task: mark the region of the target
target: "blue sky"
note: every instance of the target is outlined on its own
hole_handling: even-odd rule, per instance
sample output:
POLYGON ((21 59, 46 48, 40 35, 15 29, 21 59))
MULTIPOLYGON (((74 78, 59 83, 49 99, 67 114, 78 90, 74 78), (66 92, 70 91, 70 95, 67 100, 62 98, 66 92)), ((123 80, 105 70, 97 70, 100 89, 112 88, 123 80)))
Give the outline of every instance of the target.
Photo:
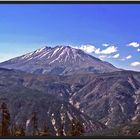
POLYGON ((135 70, 140 71, 140 8, 140 4, 121 4, 123 5, 117 4, 68 4, 52 4, 45 5, 41 4, 31 5, 26 4, 22 5, 14 4, 10 5, 6 4, 4 5, 0 5, 0 62, 35 50, 42 47, 46 46, 65 45, 71 45, 74 47, 78 47, 88 53, 105 61, 111 62, 114 65, 121 68, 135 70))

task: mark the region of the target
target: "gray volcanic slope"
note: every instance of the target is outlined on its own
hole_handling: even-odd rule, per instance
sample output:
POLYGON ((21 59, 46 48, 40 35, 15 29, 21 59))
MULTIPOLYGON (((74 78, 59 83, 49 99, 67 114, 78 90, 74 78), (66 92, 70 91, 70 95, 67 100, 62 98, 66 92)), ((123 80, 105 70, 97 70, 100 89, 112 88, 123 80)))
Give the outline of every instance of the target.
MULTIPOLYGON (((18 126, 24 126, 22 127, 26 129, 27 136, 31 134, 31 117, 33 112, 37 113, 38 122, 38 126, 39 130, 43 130, 45 125, 50 128, 49 129, 51 135, 58 135, 58 131, 62 124, 62 118, 64 122, 64 135, 66 135, 68 131, 69 127, 70 124, 73 118, 75 118, 81 122, 85 128, 85 131, 89 132, 93 132, 104 128, 104 127, 105 126, 98 122, 91 119, 86 115, 81 112, 72 105, 62 99, 61 100, 54 96, 38 90, 29 88, 24 85, 24 77, 25 79, 30 76, 30 74, 26 74, 22 72, 4 69, 0 69, 0 103, 4 102, 7 103, 10 112, 11 118, 11 127, 14 123, 18 126)), ((35 79, 36 75, 34 75, 35 79)))
MULTIPOLYGON (((25 95, 25 91, 22 96, 26 98, 29 96, 34 99, 34 98, 38 100, 40 98, 47 98, 47 96, 55 96, 55 100, 56 99, 63 102, 64 101, 70 105, 70 104, 76 108, 84 114, 88 115, 88 116, 105 124, 106 126, 111 127, 124 123, 128 121, 134 120, 138 118, 140 113, 139 98, 140 100, 140 73, 131 71, 123 71, 101 74, 80 74, 63 76, 49 75, 44 75, 28 74, 21 72, 15 72, 15 74, 3 71, 5 72, 0 73, 0 87, 1 95, 7 97, 6 93, 7 89, 9 94, 14 96, 15 93, 11 93, 13 89, 11 88, 16 88, 16 90, 19 89, 19 93, 24 91, 23 88, 33 91, 39 92, 38 97, 34 97, 31 92, 27 91, 25 95), (2 85, 5 82, 6 87, 2 85), (22 87, 22 89, 18 88, 22 87)), ((34 104, 34 102, 31 103, 34 104)))
POLYGON ((140 109, 139 111, 140 85, 140 73, 131 71, 121 71, 117 72, 101 74, 80 74, 63 76, 45 75, 41 75, 27 74, 21 77, 21 75, 18 77, 22 78, 22 85, 27 88, 34 90, 37 90, 48 95, 53 95, 60 100, 64 100, 68 102, 74 106, 82 112, 92 118, 101 122, 110 127, 118 125, 137 118, 139 115, 140 109))
POLYGON ((105 74, 103 74, 96 76, 85 85, 72 95, 71 100, 78 104, 80 109, 82 110, 91 117, 97 120, 99 120, 106 125, 110 127, 113 127, 124 123, 128 121, 134 120, 140 117, 140 88, 140 73, 136 72, 128 71, 123 71, 121 72, 117 72, 105 74))
POLYGON ((45 73, 61 75, 68 74, 73 74, 87 72, 96 73, 100 73, 117 71, 120 69, 118 69, 111 64, 100 60, 88 54, 87 54, 81 50, 73 48, 69 46, 57 46, 53 48, 49 47, 42 48, 30 53, 20 56, 4 62, 2 63, 0 63, 0 67, 2 67, 10 69, 16 69, 32 73, 36 73, 40 74, 41 73, 45 74, 45 73))

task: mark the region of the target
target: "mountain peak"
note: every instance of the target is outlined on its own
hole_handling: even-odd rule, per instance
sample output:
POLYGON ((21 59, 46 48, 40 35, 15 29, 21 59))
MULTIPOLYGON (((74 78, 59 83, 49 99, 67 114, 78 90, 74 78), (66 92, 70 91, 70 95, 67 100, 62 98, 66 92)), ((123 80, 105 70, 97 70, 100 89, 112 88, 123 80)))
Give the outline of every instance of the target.
POLYGON ((13 69, 18 69, 29 72, 34 73, 42 73, 61 74, 68 74, 88 72, 97 73, 97 72, 101 73, 108 72, 117 71, 118 69, 112 65, 109 64, 104 62, 99 59, 92 56, 79 49, 71 47, 72 46, 58 45, 54 47, 49 47, 47 46, 43 48, 38 49, 33 52, 17 57, 7 61, 0 64, 1 67, 13 69))
POLYGON ((58 45, 53 48, 67 48, 71 49, 73 47, 66 45, 58 45))

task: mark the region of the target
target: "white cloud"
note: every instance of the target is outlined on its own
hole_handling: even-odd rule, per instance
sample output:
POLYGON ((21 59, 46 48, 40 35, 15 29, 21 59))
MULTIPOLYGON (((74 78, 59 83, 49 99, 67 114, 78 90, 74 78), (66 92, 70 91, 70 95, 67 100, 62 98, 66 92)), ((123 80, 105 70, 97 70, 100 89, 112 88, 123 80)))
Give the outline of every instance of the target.
POLYGON ((140 49, 138 47, 137 51, 140 52, 140 49))
POLYGON ((107 47, 110 45, 106 43, 105 43, 103 44, 102 45, 102 46, 107 47))
POLYGON ((136 67, 136 66, 140 66, 140 62, 133 62, 129 65, 136 67))
POLYGON ((112 57, 115 58, 119 58, 120 54, 118 54, 120 53, 116 54, 112 57))
POLYGON ((93 45, 82 45, 78 48, 88 53, 92 53, 99 54, 108 55, 114 53, 118 51, 117 48, 118 47, 112 46, 110 46, 105 49, 101 50, 100 48, 97 48, 93 45))
POLYGON ((96 51, 96 47, 92 45, 81 45, 80 49, 88 53, 92 53, 96 51))
POLYGON ((106 55, 100 55, 98 58, 102 60, 104 60, 109 57, 106 55))
POLYGON ((99 48, 94 52, 97 54, 111 54, 118 51, 117 49, 118 48, 114 46, 110 46, 105 49, 103 50, 99 50, 101 49, 99 48))
POLYGON ((124 61, 132 58, 132 55, 129 55, 124 58, 120 59, 120 60, 124 61))
POLYGON ((101 54, 100 51, 101 53, 101 49, 99 48, 97 49, 96 49, 94 53, 97 54, 101 54))
POLYGON ((125 58, 127 59, 131 59, 132 57, 133 56, 129 55, 125 58))
POLYGON ((140 43, 136 42, 132 42, 128 44, 128 46, 135 47, 135 48, 140 46, 140 43))

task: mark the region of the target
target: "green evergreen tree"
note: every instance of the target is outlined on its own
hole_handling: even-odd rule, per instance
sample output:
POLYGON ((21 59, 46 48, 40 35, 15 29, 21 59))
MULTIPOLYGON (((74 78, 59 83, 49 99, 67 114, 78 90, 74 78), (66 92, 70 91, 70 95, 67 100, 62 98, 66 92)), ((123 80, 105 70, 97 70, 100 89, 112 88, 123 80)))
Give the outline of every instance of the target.
POLYGON ((70 136, 81 136, 84 132, 84 128, 82 124, 83 123, 79 123, 81 122, 76 119, 73 119, 70 124, 70 128, 68 134, 70 136))
POLYGON ((12 124, 11 128, 10 129, 10 134, 11 136, 15 136, 16 134, 15 135, 17 128, 16 124, 12 124))
POLYGON ((16 130, 15 134, 16 132, 16 136, 25 136, 25 130, 23 126, 21 126, 16 130))
POLYGON ((47 128, 45 124, 43 131, 41 133, 40 131, 40 136, 49 136, 50 135, 49 130, 48 126, 47 128))
POLYGON ((31 120, 33 132, 32 135, 34 136, 39 135, 38 126, 38 121, 37 114, 38 113, 34 112, 33 111, 31 120))
POLYGON ((2 103, 1 106, 2 117, 1 128, 1 135, 4 136, 9 136, 10 134, 9 125, 10 127, 10 115, 9 111, 7 107, 7 104, 6 103, 2 103))
POLYGON ((63 123, 60 128, 58 130, 58 135, 60 136, 64 136, 63 130, 64 128, 63 123))

